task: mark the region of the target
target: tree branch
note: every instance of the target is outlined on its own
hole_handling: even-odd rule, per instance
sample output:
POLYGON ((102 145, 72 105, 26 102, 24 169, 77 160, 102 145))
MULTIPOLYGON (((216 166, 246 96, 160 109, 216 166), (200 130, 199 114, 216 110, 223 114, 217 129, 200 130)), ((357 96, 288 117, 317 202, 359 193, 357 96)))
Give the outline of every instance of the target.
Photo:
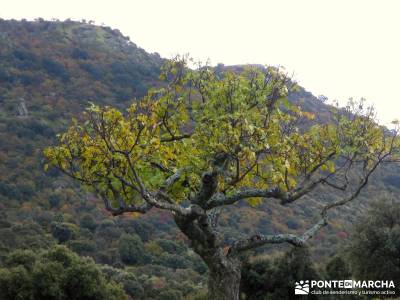
MULTIPOLYGON (((266 244, 288 243, 298 247, 302 246, 322 228, 328 224, 327 219, 327 214, 330 209, 344 205, 355 199, 359 195, 363 188, 367 185, 369 178, 381 162, 387 158, 392 152, 392 148, 390 151, 384 154, 380 153, 377 160, 367 172, 355 191, 349 196, 341 200, 325 205, 321 211, 321 219, 312 227, 301 235, 300 236, 292 234, 264 235, 254 235, 249 238, 236 241, 230 249, 227 255, 233 255, 239 253, 239 252, 256 248, 266 244)), ((249 190, 249 195, 257 195, 257 189, 252 194, 249 190)), ((247 196, 247 194, 243 194, 242 196, 247 196)))
POLYGON ((182 169, 179 169, 172 175, 166 179, 163 185, 163 188, 166 189, 170 187, 176 182, 180 179, 180 177, 184 174, 186 170, 185 168, 180 168, 182 169))
POLYGON ((116 201, 118 202, 120 206, 116 208, 112 207, 111 200, 107 197, 106 193, 100 191, 99 189, 95 188, 97 194, 100 195, 103 200, 104 204, 105 207, 107 211, 111 212, 111 214, 115 216, 120 215, 127 212, 135 212, 144 214, 145 213, 149 211, 152 207, 149 203, 145 203, 141 205, 129 205, 127 206, 120 201, 116 201))
POLYGON ((216 207, 226 205, 230 205, 247 198, 259 197, 268 198, 283 198, 287 196, 278 189, 271 189, 267 190, 252 188, 244 188, 240 190, 229 196, 227 196, 222 193, 217 193, 212 196, 206 204, 206 209, 210 209, 216 207))
POLYGON ((191 134, 185 134, 177 136, 174 135, 170 133, 171 135, 171 137, 167 138, 163 138, 162 137, 161 142, 168 142, 177 141, 187 138, 189 138, 193 135, 191 134))
POLYGON ((217 172, 204 172, 202 176, 202 183, 201 187, 199 191, 195 196, 192 202, 199 205, 203 207, 207 207, 205 206, 204 206, 207 202, 213 195, 216 191, 218 182, 217 181, 217 172))
POLYGON ((213 209, 209 211, 208 211, 207 215, 212 228, 215 229, 219 226, 218 225, 219 218, 222 212, 223 208, 222 207, 218 207, 213 209))
POLYGON ((301 235, 300 236, 292 234, 263 235, 260 234, 254 235, 249 238, 237 241, 234 244, 229 250, 228 255, 234 255, 239 253, 243 251, 253 249, 262 246, 266 244, 273 244, 288 243, 298 247, 303 246, 305 242, 315 235, 320 229, 327 225, 325 215, 313 226, 308 230, 301 235))
POLYGON ((336 201, 325 206, 322 211, 322 214, 326 214, 329 209, 340 206, 344 205, 353 200, 359 195, 362 190, 367 184, 371 175, 375 171, 378 166, 384 159, 390 155, 390 152, 384 155, 375 162, 375 163, 360 182, 359 186, 357 188, 352 194, 345 198, 341 200, 336 201))

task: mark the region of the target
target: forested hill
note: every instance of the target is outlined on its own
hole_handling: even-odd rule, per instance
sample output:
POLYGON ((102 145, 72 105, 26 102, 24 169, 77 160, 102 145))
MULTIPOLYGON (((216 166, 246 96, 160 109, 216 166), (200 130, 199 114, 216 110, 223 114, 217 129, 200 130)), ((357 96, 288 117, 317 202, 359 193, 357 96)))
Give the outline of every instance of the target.
POLYGON ((73 103, 78 102, 83 104, 87 101, 117 105, 123 102, 144 94, 149 86, 158 78, 159 68, 163 60, 156 54, 150 54, 139 48, 120 32, 109 27, 102 27, 70 21, 60 22, 54 22, 0 21, 1 68, 0 79, 2 83, 2 98, 26 97, 28 101, 35 105, 31 110, 41 112, 40 106, 49 105, 53 108, 65 109, 73 103), (69 101, 67 106, 62 100, 69 101))
MULTIPOLYGON (((43 149, 52 143, 56 134, 67 127, 72 117, 79 118, 80 114, 90 102, 103 105, 111 105, 123 109, 134 99, 144 95, 149 87, 161 84, 157 77, 164 60, 157 54, 150 54, 137 46, 115 28, 70 21, 28 21, 0 20, 0 257, 0 261, 10 251, 19 248, 42 249, 54 244, 63 244, 79 254, 93 257, 97 263, 112 265, 119 268, 130 266, 139 278, 131 279, 135 293, 143 293, 143 299, 157 299, 164 287, 168 286, 182 294, 189 294, 204 287, 204 265, 188 248, 184 237, 176 231, 173 223, 168 213, 155 211, 138 219, 130 215, 112 219, 96 198, 82 191, 80 187, 54 170, 43 171, 43 149), (126 254, 126 249, 136 249, 137 256, 131 253, 126 254)), ((295 206, 295 211, 272 203, 262 206, 263 210, 254 210, 240 202, 241 210, 234 210, 220 221, 226 225, 226 236, 254 232, 268 233, 301 231, 308 226, 308 220, 317 211, 311 198, 295 206)), ((347 237, 345 224, 357 210, 345 208, 337 215, 341 215, 325 233, 317 236, 317 255, 331 254, 337 242, 347 237)), ((306 110, 316 112, 318 120, 324 120, 330 108, 304 89, 289 96, 290 101, 300 104, 306 110)), ((369 189, 370 199, 390 188, 395 189, 400 188, 400 176, 387 170, 380 172, 369 189)), ((119 273, 114 270, 108 269, 108 275, 119 273)))
POLYGON ((117 30, 70 21, 60 22, 39 21, 35 22, 1 20, 0 25, 0 99, 1 137, 0 156, 2 163, 0 167, 0 193, 4 204, 8 207, 10 202, 31 200, 39 196, 39 201, 45 201, 52 186, 39 165, 38 154, 56 133, 66 126, 73 116, 77 116, 91 102, 104 105, 112 105, 121 108, 126 107, 133 98, 142 96, 148 88, 157 82, 162 59, 156 54, 149 54, 132 43, 117 30))

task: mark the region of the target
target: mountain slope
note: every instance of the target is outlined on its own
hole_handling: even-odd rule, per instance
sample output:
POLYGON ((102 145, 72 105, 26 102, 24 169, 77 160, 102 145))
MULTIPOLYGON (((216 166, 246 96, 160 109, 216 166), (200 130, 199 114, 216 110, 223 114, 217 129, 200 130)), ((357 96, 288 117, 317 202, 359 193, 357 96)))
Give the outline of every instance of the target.
MULTIPOLYGON (((82 191, 80 187, 54 170, 43 172, 42 151, 44 147, 51 144, 55 135, 67 126, 73 116, 78 118, 89 102, 104 105, 112 105, 124 110, 134 98, 142 96, 149 87, 161 84, 158 78, 160 68, 164 60, 157 54, 150 54, 139 48, 116 30, 73 21, 57 22, 38 21, 34 22, 0 20, 0 215, 0 258, 13 248, 45 248, 56 243, 66 244, 79 254, 92 256, 97 262, 123 267, 130 263, 121 256, 119 246, 128 240, 125 235, 138 235, 144 248, 153 255, 138 258, 133 265, 138 274, 158 274, 158 278, 164 278, 163 284, 177 284, 190 276, 190 284, 197 283, 191 291, 202 286, 204 266, 185 244, 185 238, 176 230, 168 213, 155 211, 140 218, 129 216, 110 218, 96 198, 82 191), (176 269, 185 270, 177 275, 176 269)), ((231 208, 221 221, 228 241, 230 236, 243 235, 258 231, 262 233, 293 232, 304 230, 318 210, 318 199, 306 199, 290 207, 283 207, 273 201, 262 205, 262 210, 255 210, 242 203, 238 205, 241 209, 231 208)), ((331 254, 340 242, 347 238, 346 230, 361 206, 357 204, 338 210, 333 224, 313 241, 314 253, 319 257, 331 254)), ((316 112, 318 121, 325 121, 330 108, 302 88, 289 96, 290 101, 303 106, 305 110, 316 112)), ((400 186, 400 177, 391 169, 386 168, 379 171, 367 193, 370 199, 390 187, 397 190, 400 186)), ((235 70, 241 66, 228 67, 235 70)), ((365 192, 361 198, 367 199, 365 192)), ((335 195, 326 195, 328 199, 335 195)), ((161 285, 152 281, 152 285, 161 285)))
POLYGON ((104 105, 112 105, 121 108, 126 107, 131 99, 141 96, 146 92, 147 88, 157 82, 162 59, 157 55, 148 54, 131 42, 120 33, 107 27, 99 27, 73 22, 34 22, 0 21, 0 114, 1 122, 0 135, 2 142, 0 147, 1 159, 4 163, 0 168, 0 194, 14 200, 29 200, 49 185, 37 162, 38 153, 44 148, 38 145, 47 145, 57 132, 64 128, 72 116, 77 116, 91 102, 104 105))

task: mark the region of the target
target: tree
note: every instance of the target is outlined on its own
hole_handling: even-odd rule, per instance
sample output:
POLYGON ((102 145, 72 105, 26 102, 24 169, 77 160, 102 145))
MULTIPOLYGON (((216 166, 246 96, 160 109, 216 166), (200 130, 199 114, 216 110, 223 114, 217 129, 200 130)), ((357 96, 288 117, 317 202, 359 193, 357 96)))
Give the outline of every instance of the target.
MULTIPOLYGON (((309 254, 307 247, 296 247, 277 260, 275 268, 274 277, 275 283, 272 290, 270 299, 293 299, 294 293, 294 289, 291 287, 295 286, 295 282, 303 279, 314 280, 318 280, 318 274, 315 269, 309 254)), ((308 299, 317 299, 316 295, 310 295, 308 299)))
POLYGON ((107 282, 105 277, 98 266, 90 259, 80 257, 63 246, 58 246, 49 250, 45 250, 38 253, 18 250, 9 254, 5 261, 4 265, 0 267, 0 298, 6 300, 23 299, 58 300, 62 299, 81 300, 85 299, 102 300, 114 299, 112 300, 128 299, 122 288, 114 280, 107 282))
MULTIPOLYGON (((296 247, 274 260, 258 259, 252 262, 248 262, 244 263, 242 271, 241 290, 247 300, 260 299, 293 299, 294 295, 294 287, 296 281, 317 279, 321 278, 315 269, 307 247, 296 247)), ((316 295, 309 295, 308 299, 317 299, 316 295)))
POLYGON ((71 239, 76 235, 77 229, 76 225, 69 223, 63 222, 61 223, 57 222, 53 222, 51 228, 52 235, 61 243, 63 243, 71 239))
POLYGON ((90 231, 94 231, 96 229, 97 225, 96 221, 95 220, 92 215, 88 214, 86 214, 81 218, 80 223, 81 227, 89 229, 90 231))
MULTIPOLYGON (((353 278, 352 274, 349 268, 348 262, 345 258, 345 256, 341 254, 337 255, 331 258, 328 262, 325 267, 325 278, 328 280, 348 279, 353 278)), ((345 300, 360 299, 359 295, 335 295, 335 299, 341 299, 345 300)))
MULTIPOLYGON (((355 227, 352 236, 352 241, 348 248, 349 256, 349 262, 354 276, 359 279, 384 280, 392 280, 399 283, 400 277, 400 267, 399 263, 400 251, 400 205, 387 200, 375 203, 368 213, 360 217, 355 227)), ((400 290, 396 287, 396 294, 400 290)))
POLYGON ((144 247, 142 242, 139 237, 140 236, 134 235, 122 235, 119 241, 119 253, 122 261, 127 264, 135 264, 142 263, 144 260, 145 255, 144 254, 144 247))
POLYGON ((215 73, 211 67, 200 66, 194 70, 187 68, 186 58, 178 58, 166 63, 160 77, 166 81, 164 87, 150 90, 142 100, 131 105, 125 114, 111 107, 100 107, 93 105, 87 109, 81 122, 74 120, 70 128, 59 136, 59 145, 46 149, 45 154, 50 164, 83 184, 102 198, 106 209, 116 216, 127 212, 146 213, 154 207, 172 212, 175 223, 191 242, 191 246, 209 267, 209 298, 214 299, 238 299, 243 252, 268 244, 288 243, 300 247, 328 223, 328 212, 355 199, 367 184, 370 176, 380 163, 391 160, 398 149, 397 130, 387 131, 376 124, 374 111, 363 102, 351 101, 345 109, 332 108, 331 120, 325 124, 317 124, 312 114, 288 103, 285 97, 295 86, 278 68, 250 68, 240 72, 215 73), (218 230, 218 219, 223 207, 246 201, 254 206, 263 201, 278 200, 284 206, 300 200, 306 195, 319 198, 330 189, 337 191, 341 196, 328 204, 324 203, 318 221, 302 234, 253 235, 226 245, 218 230))
POLYGON ((344 279, 351 278, 351 273, 348 267, 347 261, 344 260, 341 256, 337 255, 335 256, 329 260, 325 268, 326 274, 327 279, 332 280, 336 280, 340 278, 344 279))

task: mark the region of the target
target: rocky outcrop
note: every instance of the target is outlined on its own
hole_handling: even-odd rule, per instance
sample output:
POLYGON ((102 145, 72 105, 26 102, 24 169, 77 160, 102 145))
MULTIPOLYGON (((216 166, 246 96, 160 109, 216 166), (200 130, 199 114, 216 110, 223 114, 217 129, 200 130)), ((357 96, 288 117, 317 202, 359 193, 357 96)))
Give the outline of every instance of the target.
POLYGON ((20 117, 24 117, 28 116, 29 113, 27 108, 26 106, 25 99, 21 97, 18 101, 17 112, 18 110, 18 116, 20 117))

